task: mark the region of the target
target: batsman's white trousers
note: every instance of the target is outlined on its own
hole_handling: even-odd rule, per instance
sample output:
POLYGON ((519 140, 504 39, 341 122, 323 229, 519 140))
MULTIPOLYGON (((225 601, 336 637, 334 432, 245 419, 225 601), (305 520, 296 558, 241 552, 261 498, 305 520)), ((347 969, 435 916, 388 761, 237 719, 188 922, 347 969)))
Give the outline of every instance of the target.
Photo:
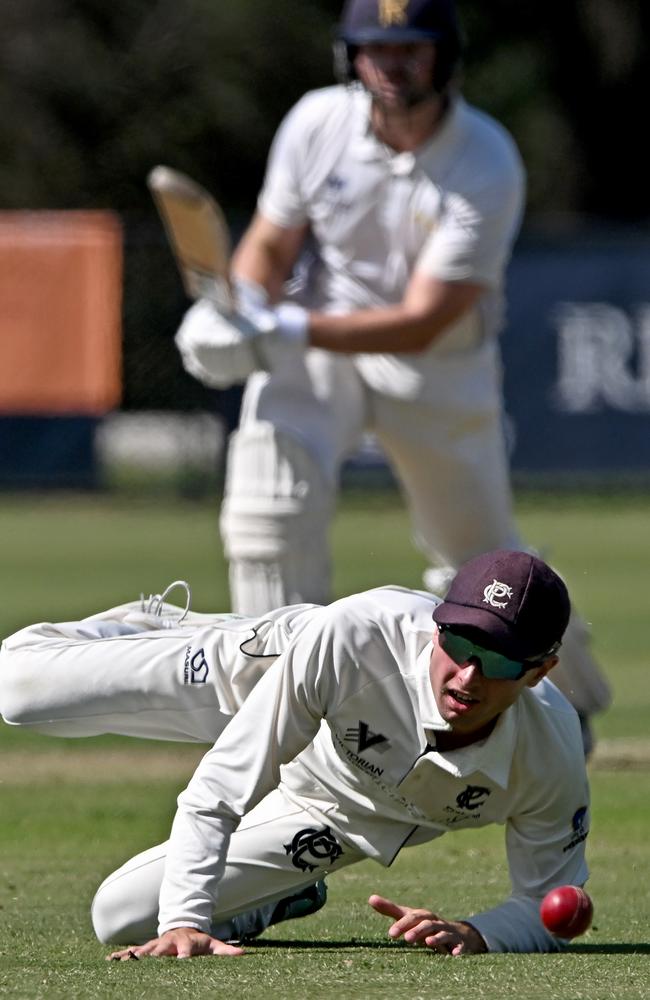
MULTIPOLYGON (((301 558, 305 539, 297 517, 295 536, 277 513, 277 497, 282 495, 281 462, 266 462, 267 468, 276 468, 277 483, 268 483, 258 470, 266 465, 251 449, 256 468, 246 468, 240 453, 247 435, 266 423, 300 443, 315 466, 314 482, 297 485, 335 495, 341 463, 359 444, 364 430, 376 434, 401 482, 411 516, 415 542, 433 563, 456 566, 484 550, 522 547, 513 520, 509 474, 502 422, 501 371, 497 345, 491 341, 455 354, 440 354, 424 385, 397 387, 395 395, 374 390, 360 374, 354 358, 313 349, 272 374, 257 373, 249 378, 244 397, 238 433, 232 438, 229 464, 243 480, 244 489, 229 475, 221 518, 223 540, 231 561, 232 609, 243 614, 262 615, 271 608, 301 600, 328 603, 330 579, 311 580, 311 567, 327 567, 327 554, 317 550, 327 545, 326 530, 312 530, 309 561, 301 558), (283 553, 275 574, 268 564, 274 518, 283 553), (240 538, 264 538, 256 559, 250 543, 239 558, 240 538), (295 575, 301 571, 304 577, 302 587, 294 585, 295 575), (290 565, 293 546, 297 567, 290 565)), ((331 517, 334 503, 311 501, 320 519, 331 517)))
MULTIPOLYGON (((241 921, 233 928, 230 918, 254 910, 253 918, 269 917, 276 903, 331 873, 363 859, 364 855, 347 843, 336 833, 288 798, 280 787, 267 795, 242 821, 231 839, 225 871, 219 886, 218 907, 214 914, 211 933, 222 940, 238 935, 247 928, 241 921)), ((97 938, 106 943, 139 944, 157 936, 158 902, 165 864, 166 844, 161 844, 137 855, 106 878, 99 888, 92 904, 92 920, 97 938)))

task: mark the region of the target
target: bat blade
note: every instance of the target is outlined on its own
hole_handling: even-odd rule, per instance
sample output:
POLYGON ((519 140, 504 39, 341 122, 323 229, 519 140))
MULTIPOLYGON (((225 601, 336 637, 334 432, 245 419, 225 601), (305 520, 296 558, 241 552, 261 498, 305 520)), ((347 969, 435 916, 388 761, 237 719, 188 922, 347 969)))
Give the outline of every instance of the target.
POLYGON ((147 178, 147 183, 162 221, 187 294, 193 299, 204 297, 211 299, 223 313, 229 314, 235 306, 229 274, 231 246, 228 227, 223 212, 214 198, 200 185, 186 175, 167 166, 159 165, 152 169, 147 178))

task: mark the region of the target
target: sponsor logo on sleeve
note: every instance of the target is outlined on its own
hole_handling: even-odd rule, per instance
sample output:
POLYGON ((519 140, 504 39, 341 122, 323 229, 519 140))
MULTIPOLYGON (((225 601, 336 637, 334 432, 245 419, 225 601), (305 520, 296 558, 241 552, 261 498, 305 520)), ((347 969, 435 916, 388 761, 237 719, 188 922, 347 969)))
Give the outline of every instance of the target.
POLYGON ((567 852, 575 847, 586 839, 589 831, 586 824, 588 811, 587 806, 581 806, 574 814, 571 821, 572 831, 572 835, 568 844, 563 848, 563 852, 567 852))
POLYGON ((326 179, 326 186, 333 191, 340 192, 346 185, 348 182, 339 175, 332 173, 326 179))

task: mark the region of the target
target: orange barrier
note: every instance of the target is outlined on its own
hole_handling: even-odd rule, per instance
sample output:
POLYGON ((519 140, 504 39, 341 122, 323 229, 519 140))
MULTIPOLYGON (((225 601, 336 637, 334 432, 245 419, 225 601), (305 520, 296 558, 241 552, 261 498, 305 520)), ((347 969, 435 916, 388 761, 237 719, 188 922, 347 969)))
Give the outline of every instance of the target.
POLYGON ((122 230, 118 217, 110 211, 59 211, 53 212, 0 212, 0 414, 75 414, 100 416, 119 405, 121 397, 122 230))

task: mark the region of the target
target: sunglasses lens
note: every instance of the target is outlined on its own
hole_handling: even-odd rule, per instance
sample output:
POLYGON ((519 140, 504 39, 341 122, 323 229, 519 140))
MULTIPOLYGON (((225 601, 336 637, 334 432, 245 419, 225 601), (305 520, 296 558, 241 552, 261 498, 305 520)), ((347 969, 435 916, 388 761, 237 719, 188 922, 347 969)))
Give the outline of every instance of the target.
POLYGON ((524 665, 520 662, 510 660, 494 652, 484 651, 490 656, 482 658, 482 667, 484 675, 490 678, 516 680, 521 678, 526 671, 524 665))
POLYGON ((449 657, 456 663, 460 665, 464 663, 474 655, 476 655, 476 647, 468 640, 460 636, 453 633, 446 628, 439 629, 439 638, 440 644, 449 657))
POLYGON ((494 651, 485 649, 465 638, 452 632, 447 628, 439 630, 440 643, 443 649, 452 660, 459 665, 466 663, 469 659, 474 658, 480 661, 482 671, 485 676, 492 679, 506 679, 515 680, 521 678, 526 670, 521 661, 514 661, 494 651))

